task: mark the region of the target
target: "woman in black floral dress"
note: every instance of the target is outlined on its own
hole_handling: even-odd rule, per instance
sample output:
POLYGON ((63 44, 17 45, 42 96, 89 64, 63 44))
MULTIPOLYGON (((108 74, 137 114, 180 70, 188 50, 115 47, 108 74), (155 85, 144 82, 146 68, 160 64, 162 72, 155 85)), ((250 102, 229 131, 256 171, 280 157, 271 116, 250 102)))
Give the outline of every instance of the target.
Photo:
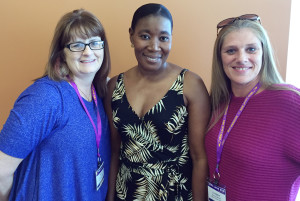
POLYGON ((147 4, 140 7, 135 13, 129 30, 131 43, 134 49, 138 64, 124 73, 112 78, 109 82, 109 93, 106 99, 106 107, 110 121, 111 127, 112 153, 109 191, 107 200, 147 201, 166 200, 172 201, 205 200, 205 180, 207 173, 207 165, 204 147, 204 134, 210 115, 210 108, 207 90, 201 78, 194 73, 166 61, 171 49, 173 23, 171 14, 165 7, 159 4, 147 4))

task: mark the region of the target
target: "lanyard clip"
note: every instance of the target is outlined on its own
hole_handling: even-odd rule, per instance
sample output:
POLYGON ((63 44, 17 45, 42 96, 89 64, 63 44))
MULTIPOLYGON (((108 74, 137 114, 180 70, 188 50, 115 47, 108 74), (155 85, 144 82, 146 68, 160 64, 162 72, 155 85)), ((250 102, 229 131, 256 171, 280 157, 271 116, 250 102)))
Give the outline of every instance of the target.
POLYGON ((100 166, 102 161, 101 159, 99 147, 97 150, 97 160, 98 166, 100 166))
POLYGON ((220 173, 216 171, 213 175, 213 179, 215 180, 212 182, 216 185, 220 184, 219 183, 220 175, 220 173))

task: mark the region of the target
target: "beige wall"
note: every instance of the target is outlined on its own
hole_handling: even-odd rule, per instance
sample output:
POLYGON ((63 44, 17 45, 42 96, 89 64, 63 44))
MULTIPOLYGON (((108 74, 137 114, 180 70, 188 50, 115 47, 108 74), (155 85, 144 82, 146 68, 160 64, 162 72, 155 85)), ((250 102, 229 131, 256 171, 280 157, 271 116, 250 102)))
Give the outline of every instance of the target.
MULTIPOLYGON (((54 0, 49 1, 29 0, 24 1, 16 0, 3 1, 0 4, 0 22, 1 26, 0 37, 0 56, 1 60, 0 71, 0 92, 1 96, 0 111, 0 129, 1 129, 17 97, 31 82, 35 78, 42 75, 48 55, 48 51, 55 26, 60 17, 65 13, 77 8, 84 8, 92 12, 99 17, 105 27, 108 37, 111 52, 112 66, 111 76, 115 75, 136 64, 133 52, 129 42, 128 31, 133 13, 138 6, 151 1, 143 0, 54 0)), ((248 13, 255 13, 261 16, 263 25, 268 31, 279 61, 280 67, 279 72, 285 77, 286 67, 288 36, 291 0, 184 0, 155 1, 165 5, 172 12, 174 23, 173 42, 172 51, 169 57, 169 61, 190 69, 202 77, 208 88, 210 87, 211 58, 213 45, 216 34, 216 24, 223 19, 248 13)))

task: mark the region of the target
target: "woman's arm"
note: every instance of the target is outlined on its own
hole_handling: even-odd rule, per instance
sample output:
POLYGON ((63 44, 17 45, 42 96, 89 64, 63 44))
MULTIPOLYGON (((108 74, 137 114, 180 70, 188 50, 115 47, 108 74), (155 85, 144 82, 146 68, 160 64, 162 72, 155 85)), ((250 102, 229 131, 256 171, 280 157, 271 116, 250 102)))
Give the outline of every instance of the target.
POLYGON ((108 186, 108 191, 106 199, 108 201, 114 201, 115 190, 117 174, 119 169, 119 157, 120 151, 121 139, 119 134, 116 128, 114 127, 113 122, 113 117, 112 113, 111 102, 112 94, 116 84, 117 77, 113 77, 115 78, 110 79, 108 83, 108 92, 105 98, 105 108, 108 118, 110 127, 111 135, 110 133, 111 153, 111 160, 109 177, 108 186))
POLYGON ((12 157, 0 151, 0 201, 7 201, 9 197, 9 196, 13 181, 13 175, 19 164, 21 163, 22 159, 12 157))
POLYGON ((190 151, 193 164, 192 177, 192 182, 193 200, 195 201, 206 200, 207 195, 206 184, 206 178, 208 174, 207 160, 206 156, 204 143, 205 135, 211 112, 211 109, 208 92, 201 78, 197 75, 189 71, 185 73, 184 90, 184 96, 187 103, 188 112, 189 116, 188 129, 190 151))

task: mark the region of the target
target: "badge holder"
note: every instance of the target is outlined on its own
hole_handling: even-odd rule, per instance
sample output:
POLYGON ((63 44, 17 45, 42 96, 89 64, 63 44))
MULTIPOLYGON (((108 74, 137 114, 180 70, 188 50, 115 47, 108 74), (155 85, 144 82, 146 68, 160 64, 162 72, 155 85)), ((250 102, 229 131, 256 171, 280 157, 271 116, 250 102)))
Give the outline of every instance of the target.
POLYGON ((224 185, 220 185, 219 182, 220 175, 218 172, 217 175, 218 178, 215 177, 215 173, 213 176, 213 180, 211 182, 209 178, 207 179, 208 193, 208 200, 211 201, 226 201, 226 187, 224 185))
POLYGON ((95 171, 96 181, 96 190, 98 191, 103 183, 104 179, 104 161, 102 161, 100 157, 98 157, 97 168, 96 173, 95 171))

